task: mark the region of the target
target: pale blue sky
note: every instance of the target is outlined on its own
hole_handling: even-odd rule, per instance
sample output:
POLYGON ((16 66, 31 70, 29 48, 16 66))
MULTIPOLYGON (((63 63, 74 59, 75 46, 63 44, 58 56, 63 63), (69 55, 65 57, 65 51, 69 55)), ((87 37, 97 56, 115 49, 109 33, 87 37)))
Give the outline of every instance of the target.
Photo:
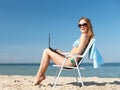
POLYGON ((120 31, 120 0, 0 0, 0 63, 39 63, 40 61, 43 49, 47 47, 48 45, 48 35, 50 32, 51 36, 51 41, 52 47, 57 48, 58 48, 64 51, 68 51, 72 48, 72 44, 80 35, 81 34, 78 27, 77 28, 78 19, 83 16, 88 17, 91 21, 92 22, 95 35, 97 43, 97 46, 103 57, 106 63, 107 62, 120 62, 120 35, 119 37, 120 31))

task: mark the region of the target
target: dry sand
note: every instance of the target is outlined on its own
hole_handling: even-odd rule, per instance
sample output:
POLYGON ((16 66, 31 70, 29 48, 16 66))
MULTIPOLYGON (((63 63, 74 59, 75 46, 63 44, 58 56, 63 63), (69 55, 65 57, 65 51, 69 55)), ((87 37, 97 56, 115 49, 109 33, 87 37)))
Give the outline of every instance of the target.
POLYGON ((85 85, 84 87, 80 87, 77 85, 75 77, 60 77, 57 83, 57 86, 54 88, 53 88, 49 85, 51 81, 52 81, 54 77, 48 76, 46 78, 41 84, 37 86, 32 86, 34 77, 32 76, 25 76, 9 75, 0 75, 0 90, 120 90, 120 78, 106 78, 90 77, 83 77, 83 80, 85 85))

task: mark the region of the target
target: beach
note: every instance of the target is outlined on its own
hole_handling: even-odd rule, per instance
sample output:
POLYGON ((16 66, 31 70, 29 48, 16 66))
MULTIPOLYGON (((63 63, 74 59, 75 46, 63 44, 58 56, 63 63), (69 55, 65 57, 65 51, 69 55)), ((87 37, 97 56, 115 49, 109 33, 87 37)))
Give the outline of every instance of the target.
POLYGON ((0 90, 119 90, 120 88, 120 78, 107 78, 91 77, 84 77, 82 78, 85 85, 84 87, 79 87, 77 83, 76 84, 76 80, 75 77, 60 77, 57 83, 57 86, 54 88, 53 88, 49 85, 51 81, 52 81, 54 77, 52 76, 47 76, 45 80, 39 85, 37 86, 33 86, 33 82, 34 76, 30 76, 14 75, 0 75, 0 90))

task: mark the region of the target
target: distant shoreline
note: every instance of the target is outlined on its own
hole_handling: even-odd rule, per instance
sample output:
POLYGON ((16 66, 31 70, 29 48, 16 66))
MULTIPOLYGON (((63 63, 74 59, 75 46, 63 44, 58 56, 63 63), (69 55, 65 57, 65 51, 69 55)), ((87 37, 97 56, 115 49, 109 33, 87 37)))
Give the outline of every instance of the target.
MULTIPOLYGON (((18 64, 16 65, 23 64, 27 64, 36 65, 41 63, 0 63, 0 65, 8 65, 9 64, 13 65, 18 64)), ((116 64, 120 64, 120 62, 107 62, 109 63, 104 63, 103 65, 116 64)), ((84 62, 86 63, 81 63, 84 64, 94 64, 92 63, 84 62)), ((50 65, 51 65, 55 63, 50 63, 50 65)))
MULTIPOLYGON (((120 67, 120 63, 106 63, 99 67, 100 68, 95 68, 93 67, 93 63, 84 63, 79 66, 85 69, 81 70, 81 72, 82 76, 87 77, 93 77, 93 76, 105 78, 107 77, 112 78, 120 78, 120 70, 119 72, 120 67)), ((3 63, 1 64, 0 65, 0 74, 3 75, 22 75, 26 76, 26 75, 30 76, 30 75, 34 76, 37 72, 39 68, 39 65, 41 64, 37 63, 3 63)), ((46 72, 46 75, 50 76, 54 76, 58 68, 53 67, 53 64, 55 63, 50 63, 50 64, 46 72), (52 71, 54 72, 51 72, 52 71)), ((72 72, 63 72, 62 75, 64 76, 69 75, 67 76, 72 76, 71 73, 72 72)))

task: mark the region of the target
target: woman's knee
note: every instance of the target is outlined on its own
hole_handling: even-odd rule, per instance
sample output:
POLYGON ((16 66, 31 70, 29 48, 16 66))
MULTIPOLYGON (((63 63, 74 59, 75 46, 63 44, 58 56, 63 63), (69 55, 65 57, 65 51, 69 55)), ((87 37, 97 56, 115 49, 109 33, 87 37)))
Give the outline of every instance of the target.
POLYGON ((51 49, 47 48, 45 50, 44 48, 44 53, 49 53, 47 52, 51 49))

